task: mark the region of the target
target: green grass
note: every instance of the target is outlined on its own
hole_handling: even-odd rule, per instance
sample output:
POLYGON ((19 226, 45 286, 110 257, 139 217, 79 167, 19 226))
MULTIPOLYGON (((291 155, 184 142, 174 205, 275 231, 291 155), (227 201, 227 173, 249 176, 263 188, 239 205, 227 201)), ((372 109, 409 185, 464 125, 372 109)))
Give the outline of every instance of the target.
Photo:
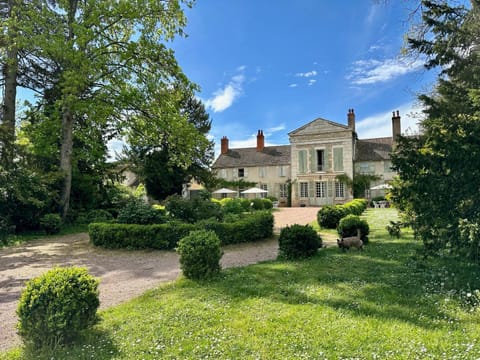
POLYGON ((28 241, 49 238, 53 238, 59 236, 79 233, 88 231, 88 224, 75 224, 71 225, 63 225, 59 233, 54 235, 46 235, 44 231, 31 231, 13 235, 8 235, 6 245, 0 242, 0 248, 7 246, 17 245, 28 241))
POLYGON ((480 287, 480 267, 457 259, 424 259, 419 252, 421 245, 413 240, 410 231, 403 230, 402 239, 391 239, 385 229, 389 220, 397 217, 394 209, 368 209, 365 215, 371 227, 370 242, 363 252, 354 250, 344 253, 334 247, 320 250, 317 256, 309 260, 268 262, 242 268, 224 270, 217 278, 203 282, 195 282, 184 279, 159 287, 132 301, 101 313, 103 322, 80 344, 43 355, 36 353, 34 357, 22 349, 15 349, 4 355, 4 359, 52 358, 59 359, 368 359, 480 359, 480 309, 471 293, 480 287))

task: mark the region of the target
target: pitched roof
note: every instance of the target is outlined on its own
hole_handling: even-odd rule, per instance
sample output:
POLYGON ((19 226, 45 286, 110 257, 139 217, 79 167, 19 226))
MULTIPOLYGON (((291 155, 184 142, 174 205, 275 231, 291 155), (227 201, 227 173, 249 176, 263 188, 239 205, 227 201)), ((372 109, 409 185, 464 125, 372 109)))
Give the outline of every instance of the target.
POLYGON ((212 166, 212 168, 236 168, 240 167, 263 166, 288 165, 290 164, 291 150, 291 145, 283 145, 281 146, 267 146, 260 152, 256 150, 256 147, 249 148, 231 149, 225 154, 221 154, 217 159, 212 166))
POLYGON ((351 129, 348 126, 341 124, 322 118, 318 118, 288 133, 289 136, 295 135, 299 135, 311 133, 318 133, 319 129, 322 132, 333 132, 347 130, 351 129))
POLYGON ((363 139, 357 141, 356 154, 355 161, 373 161, 390 160, 390 153, 392 150, 392 144, 393 142, 391 137, 384 137, 386 138, 363 139))

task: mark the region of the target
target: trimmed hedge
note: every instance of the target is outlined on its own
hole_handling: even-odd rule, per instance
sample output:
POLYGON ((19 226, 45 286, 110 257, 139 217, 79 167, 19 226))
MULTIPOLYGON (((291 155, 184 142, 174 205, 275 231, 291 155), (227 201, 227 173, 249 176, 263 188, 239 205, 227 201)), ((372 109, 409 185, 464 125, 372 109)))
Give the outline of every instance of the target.
POLYGON ((170 222, 165 224, 145 225, 123 224, 112 224, 94 223, 89 225, 89 234, 91 242, 96 246, 101 246, 107 248, 155 249, 168 250, 174 249, 177 245, 180 239, 188 235, 191 231, 198 230, 213 230, 219 238, 222 245, 254 241, 270 237, 273 235, 273 228, 274 220, 273 215, 269 212, 257 212, 249 214, 235 222, 227 223, 218 222, 214 220, 207 220, 201 221, 195 224, 189 224, 177 222, 170 222))
POLYGON ((223 253, 221 249, 220 241, 218 237, 213 231, 201 230, 193 231, 187 236, 181 239, 176 250, 180 256, 180 266, 185 277, 196 280, 206 279, 220 272, 221 268, 220 261, 223 253))
POLYGON ((42 275, 27 282, 26 288, 22 292, 17 310, 17 314, 19 318, 18 329, 20 335, 26 343, 36 348, 48 347, 53 348, 58 345, 67 344, 76 340, 97 323, 99 319, 96 312, 99 304, 98 280, 89 274, 86 268, 72 267, 68 268, 55 268, 50 270, 42 275))
POLYGON ((364 212, 368 205, 368 201, 365 199, 355 199, 343 205, 328 205, 323 207, 318 211, 317 216, 317 220, 319 225, 324 228, 328 228, 333 229, 337 228, 341 219, 346 216, 351 214, 356 215, 360 215, 364 212))
POLYGON ((274 216, 269 212, 263 211, 250 214, 234 222, 227 223, 208 220, 197 223, 197 227, 201 229, 211 230, 215 232, 223 245, 249 242, 271 237, 273 234, 274 216))
POLYGON ((279 258, 292 259, 307 258, 315 255, 322 244, 321 238, 313 228, 309 225, 302 225, 294 224, 294 225, 285 227, 281 231, 279 239, 279 258))
POLYGON ((337 230, 338 234, 342 237, 351 237, 357 235, 357 229, 361 229, 361 238, 365 245, 368 243, 369 227, 367 221, 362 219, 358 216, 353 214, 351 214, 341 219, 337 230))

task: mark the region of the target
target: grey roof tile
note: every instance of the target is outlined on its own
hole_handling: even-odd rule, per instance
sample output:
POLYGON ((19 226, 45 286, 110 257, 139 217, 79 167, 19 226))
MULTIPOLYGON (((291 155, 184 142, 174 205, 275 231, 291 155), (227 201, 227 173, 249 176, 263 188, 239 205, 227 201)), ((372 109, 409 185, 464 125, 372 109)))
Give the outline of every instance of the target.
POLYGON ((291 160, 291 145, 282 145, 280 146, 268 146, 263 149, 263 151, 257 151, 255 147, 250 148, 230 149, 227 154, 221 154, 217 159, 212 166, 212 168, 235 168, 242 167, 265 166, 289 165, 291 160))
POLYGON ((384 137, 386 138, 363 139, 357 141, 356 154, 355 161, 375 161, 390 160, 390 153, 392 150, 392 137, 384 137))

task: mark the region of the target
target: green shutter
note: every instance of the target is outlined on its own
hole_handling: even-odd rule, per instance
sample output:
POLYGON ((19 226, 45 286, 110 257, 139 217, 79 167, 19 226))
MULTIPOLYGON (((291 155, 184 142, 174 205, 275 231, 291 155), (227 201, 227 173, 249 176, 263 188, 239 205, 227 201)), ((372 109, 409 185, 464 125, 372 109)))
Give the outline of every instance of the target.
POLYGON ((333 188, 334 184, 333 181, 328 181, 327 184, 327 196, 328 198, 332 198, 333 196, 333 188))
POLYGON ((329 153, 328 148, 325 148, 324 153, 324 158, 323 167, 325 172, 328 172, 330 169, 329 157, 329 153))
POLYGON ((310 172, 313 173, 317 171, 316 153, 316 150, 313 148, 311 148, 310 151, 310 172))
POLYGON ((299 170, 297 171, 301 174, 304 174, 306 171, 306 150, 300 150, 298 153, 298 158, 299 162, 298 167, 299 170))
POLYGON ((343 148, 335 148, 333 149, 334 167, 334 171, 343 171, 343 148))

